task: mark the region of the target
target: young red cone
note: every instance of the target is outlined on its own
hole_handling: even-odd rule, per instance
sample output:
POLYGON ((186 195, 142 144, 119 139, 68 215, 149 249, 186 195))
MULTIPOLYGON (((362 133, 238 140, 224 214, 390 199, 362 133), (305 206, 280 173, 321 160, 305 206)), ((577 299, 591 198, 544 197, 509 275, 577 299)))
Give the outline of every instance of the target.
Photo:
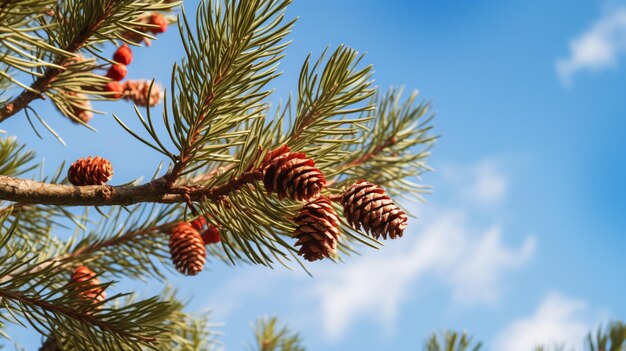
POLYGON ((200 216, 190 222, 190 224, 193 228, 199 232, 203 231, 206 225, 207 224, 206 219, 204 216, 200 216))
POLYGON ((210 225, 209 225, 208 229, 203 232, 201 236, 205 245, 211 244, 215 244, 221 242, 221 238, 219 230, 216 226, 210 225))
POLYGON ((121 45, 116 51, 113 56, 113 60, 118 63, 125 65, 129 65, 132 61, 133 56, 131 48, 126 44, 121 45))
POLYGON ((111 95, 110 96, 115 99, 120 99, 124 94, 124 85, 116 81, 109 81, 105 86, 104 91, 109 92, 115 93, 116 94, 111 95))
POLYGON ((108 71, 106 75, 106 77, 107 77, 115 81, 120 81, 124 79, 127 74, 127 69, 126 65, 117 63, 111 66, 108 71))
POLYGON ((168 24, 167 20, 164 15, 163 15, 159 13, 153 13, 148 19, 148 24, 156 25, 159 27, 151 27, 147 30, 155 34, 163 33, 167 30, 168 24))

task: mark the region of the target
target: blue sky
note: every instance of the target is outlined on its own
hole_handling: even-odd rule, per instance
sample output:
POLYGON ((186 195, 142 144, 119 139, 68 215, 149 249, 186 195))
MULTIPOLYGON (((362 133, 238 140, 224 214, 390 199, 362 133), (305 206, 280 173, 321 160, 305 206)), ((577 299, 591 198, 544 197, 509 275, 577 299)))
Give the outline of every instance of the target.
MULTIPOLYGON (((262 314, 277 315, 301 332, 310 350, 418 350, 428 333, 445 328, 465 329, 487 343, 487 350, 528 350, 538 342, 566 341, 579 348, 586 329, 613 318, 626 318, 626 301, 622 297, 626 284, 620 272, 624 266, 626 174, 626 100, 623 95, 626 78, 626 3, 615 1, 450 1, 296 0, 287 13, 300 17, 291 37, 294 41, 281 65, 284 75, 276 81, 275 101, 295 89, 300 65, 309 52, 317 55, 328 45, 346 44, 366 54, 365 62, 374 64, 376 84, 384 89, 393 85, 420 90, 422 98, 434 101, 436 132, 441 135, 429 163, 437 170, 423 179, 435 187, 426 204, 414 208, 419 220, 411 222, 405 237, 378 251, 363 249, 362 257, 349 258, 345 264, 312 264, 313 280, 301 272, 257 267, 229 267, 215 262, 198 278, 172 277, 170 281, 192 298, 190 309, 213 309, 216 322, 224 322, 222 340, 229 350, 237 350, 250 336, 249 322, 262 314)), ((88 154, 107 156, 116 166, 115 182, 121 183, 142 175, 151 176, 159 157, 122 132, 109 115, 95 117, 96 134, 61 120, 43 101, 37 104, 70 146, 65 149, 49 136, 39 142, 22 118, 13 118, 1 126, 38 151, 51 172, 62 159, 70 161, 88 154)), ((173 27, 149 48, 135 50, 135 63, 129 67, 131 78, 155 78, 168 86, 171 65, 184 54, 173 27)), ((123 102, 95 106, 133 121, 131 105, 123 102)), ((185 1, 186 8, 192 13, 197 2, 185 1)))

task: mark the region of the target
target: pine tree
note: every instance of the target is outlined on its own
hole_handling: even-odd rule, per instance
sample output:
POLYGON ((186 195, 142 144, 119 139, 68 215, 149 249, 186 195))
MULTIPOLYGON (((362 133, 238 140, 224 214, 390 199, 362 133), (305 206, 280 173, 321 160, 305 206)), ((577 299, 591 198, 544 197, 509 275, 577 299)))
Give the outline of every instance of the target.
POLYGON ((424 342, 424 351, 480 351, 482 348, 482 343, 473 341, 471 337, 466 332, 460 333, 453 331, 444 331, 439 335, 435 332, 424 342))
MULTIPOLYGON (((344 45, 326 49, 318 58, 308 57, 302 66, 295 95, 281 105, 270 105, 272 89, 295 20, 286 18, 285 11, 291 0, 201 0, 194 19, 186 15, 179 0, 4 0, 0 2, 0 122, 21 118, 41 137, 39 124, 63 144, 63 138, 52 127, 55 116, 41 116, 30 103, 40 99, 56 107, 57 112, 87 134, 93 114, 92 101, 126 100, 143 129, 133 129, 113 113, 121 136, 137 139, 137 143, 169 160, 168 166, 145 165, 146 169, 156 169, 151 180, 141 183, 114 179, 116 165, 97 155, 59 165, 54 173, 39 174, 36 154, 10 136, 0 139, 0 320, 29 328, 42 336, 41 350, 208 350, 220 348, 206 315, 188 314, 172 289, 150 297, 109 292, 114 279, 156 279, 164 281, 171 274, 199 275, 207 261, 218 259, 225 262, 308 267, 302 260, 338 260, 367 246, 380 248, 380 239, 400 239, 406 226, 406 212, 392 198, 420 199, 428 189, 420 184, 420 176, 429 170, 426 161, 434 141, 429 104, 417 101, 417 92, 404 99, 401 88, 382 92, 373 85, 372 67, 362 63, 364 56, 344 45), (131 55, 134 47, 156 45, 160 33, 178 29, 185 51, 170 72, 158 72, 172 77, 171 86, 166 90, 153 80, 123 80, 136 62, 131 55), (156 117, 152 107, 162 103, 163 114, 156 117)), ((272 320, 260 320, 257 330, 259 350, 302 350, 299 337, 272 320)), ((88 150, 91 145, 67 145, 88 150)))

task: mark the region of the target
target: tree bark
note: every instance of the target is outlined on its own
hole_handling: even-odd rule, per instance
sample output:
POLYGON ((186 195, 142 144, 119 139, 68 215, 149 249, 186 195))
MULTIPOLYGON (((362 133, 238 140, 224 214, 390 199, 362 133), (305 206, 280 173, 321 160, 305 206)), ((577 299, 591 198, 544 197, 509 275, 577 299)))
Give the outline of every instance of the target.
POLYGON ((0 200, 35 204, 73 206, 95 206, 128 205, 145 202, 160 203, 179 203, 209 199, 217 199, 245 185, 261 179, 263 173, 259 170, 252 170, 223 184, 209 188, 196 186, 169 187, 168 182, 169 177, 165 176, 139 186, 114 186, 106 185, 84 186, 73 186, 49 183, 0 175, 0 200))

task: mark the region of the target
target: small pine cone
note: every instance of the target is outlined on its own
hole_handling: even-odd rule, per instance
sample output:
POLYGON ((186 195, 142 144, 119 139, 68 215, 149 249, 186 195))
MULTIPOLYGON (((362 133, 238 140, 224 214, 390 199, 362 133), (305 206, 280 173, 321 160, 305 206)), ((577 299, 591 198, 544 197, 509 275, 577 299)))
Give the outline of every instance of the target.
POLYGON ((322 196, 304 205, 294 220, 297 226, 292 236, 298 239, 294 246, 301 246, 298 253, 309 261, 314 261, 329 257, 335 253, 338 237, 339 239, 338 219, 337 215, 333 208, 331 201, 328 197, 322 196))
POLYGON ((68 178, 71 184, 76 186, 95 185, 104 185, 113 177, 113 169, 111 163, 107 160, 98 156, 94 158, 90 157, 79 159, 70 166, 68 170, 68 178))
POLYGON ((151 13, 153 14, 145 15, 141 16, 135 20, 135 24, 144 24, 155 25, 158 27, 139 26, 135 27, 135 31, 129 31, 122 33, 122 37, 134 43, 139 44, 145 42, 148 47, 151 45, 151 40, 136 32, 137 31, 144 33, 149 33, 158 34, 162 33, 166 31, 168 26, 168 22, 167 18, 163 15, 159 13, 151 13))
POLYGON ((151 82, 146 80, 129 80, 124 85, 125 99, 133 101, 137 106, 155 106, 161 101, 163 94, 161 86, 153 83, 151 91, 150 86, 151 82))
POLYGON ((318 168, 314 167, 315 163, 312 159, 308 159, 304 153, 292 152, 286 144, 269 152, 263 161, 264 169, 264 173, 263 182, 268 193, 276 192, 280 199, 287 197, 296 200, 308 200, 318 195, 326 183, 326 179, 322 173, 318 168))
POLYGON ((123 96, 124 92, 124 85, 116 81, 110 81, 105 85, 104 90, 106 92, 110 92, 115 94, 110 95, 111 97, 115 99, 119 99, 123 96))
POLYGON ((195 275, 202 271, 206 257, 206 249, 200 234, 188 222, 181 222, 175 227, 171 233, 169 241, 169 247, 172 261, 178 271, 185 275, 195 275))
POLYGON ((392 239, 403 236, 403 232, 407 225, 407 215, 391 200, 382 187, 364 180, 358 181, 342 195, 341 199, 344 210, 344 215, 348 221, 355 229, 359 230, 361 226, 375 238, 377 239, 381 236, 386 240, 388 235, 392 239))
POLYGON ((93 301, 94 303, 103 301, 106 295, 104 289, 98 285, 101 284, 99 279, 97 277, 96 273, 89 268, 85 266, 79 266, 72 275, 71 279, 73 283, 81 285, 78 287, 79 291, 79 295, 86 300, 93 301), (86 288, 89 286, 93 286, 93 288, 86 288))
POLYGON ((120 81, 124 79, 128 72, 127 69, 126 65, 117 63, 119 64, 113 64, 109 69, 106 75, 106 77, 107 77, 115 81, 120 81))
MULTIPOLYGON (((64 114, 67 114, 67 111, 73 115, 81 121, 87 123, 92 119, 93 115, 91 111, 92 107, 90 102, 88 98, 85 94, 67 90, 61 90, 60 92, 64 94, 72 97, 71 102, 67 103, 63 102, 62 104, 63 110, 57 104, 56 108, 64 114)), ((71 122, 79 123, 75 119, 70 117, 71 122)))
POLYGON ((132 61, 133 56, 131 48, 126 44, 121 45, 116 51, 113 56, 113 60, 118 63, 126 65, 129 65, 132 61))
POLYGON ((204 216, 200 216, 190 222, 190 224, 195 230, 199 232, 203 230, 207 224, 206 219, 204 216))
POLYGON ((159 26, 157 27, 149 27, 148 30, 149 31, 155 34, 164 33, 166 30, 168 26, 168 22, 164 15, 163 15, 159 13, 154 13, 148 17, 147 23, 149 24, 159 26))
POLYGON ((80 120, 85 123, 87 123, 93 118, 93 113, 90 111, 92 107, 90 102, 85 94, 79 93, 81 94, 74 94, 78 97, 82 99, 75 104, 69 106, 73 114, 80 120))
POLYGON ((81 54, 75 54, 74 56, 66 60, 63 65, 64 67, 68 67, 74 65, 82 63, 86 61, 85 57, 81 54))
MULTIPOLYGON (((151 47, 151 41, 150 39, 145 37, 138 33, 129 31, 127 32, 122 33, 122 37, 125 39, 137 44, 142 44, 140 43, 145 42, 147 47, 151 47)), ((146 28, 138 28, 141 32, 146 33, 146 28)))
POLYGON ((216 226, 210 225, 209 225, 208 229, 203 232, 201 236, 203 241, 205 245, 212 244, 216 244, 220 242, 221 238, 219 230, 216 226))

